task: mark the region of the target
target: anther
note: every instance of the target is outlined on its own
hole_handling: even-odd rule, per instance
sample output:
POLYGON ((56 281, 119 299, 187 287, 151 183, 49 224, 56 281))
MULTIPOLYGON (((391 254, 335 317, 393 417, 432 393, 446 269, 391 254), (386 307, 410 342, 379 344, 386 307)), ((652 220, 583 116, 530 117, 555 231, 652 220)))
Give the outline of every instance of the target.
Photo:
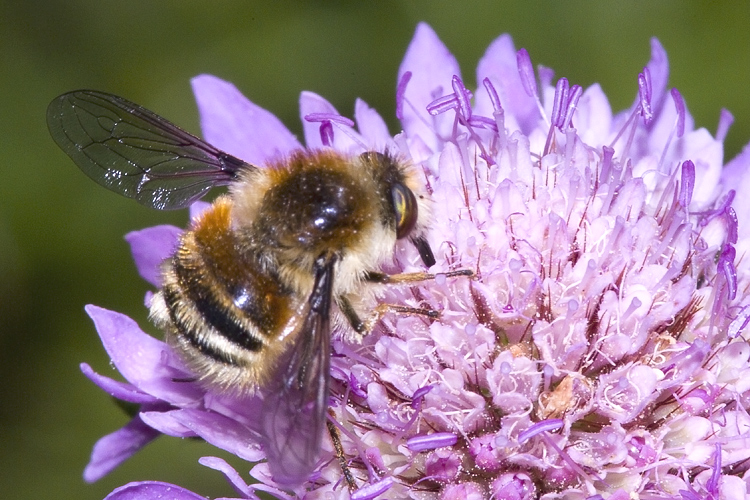
POLYGON ((579 85, 573 85, 568 92, 567 106, 563 120, 560 129, 563 130, 571 126, 572 117, 577 107, 577 105, 582 94, 582 87, 579 85))
POLYGON ((402 76, 399 81, 397 88, 396 99, 396 115, 399 120, 403 120, 403 112, 404 98, 407 86, 413 74, 409 71, 406 71, 402 76))
POLYGON ((521 80, 525 91, 529 97, 537 97, 537 90, 533 67, 527 49, 523 48, 517 52, 517 64, 521 80))
POLYGON ((695 165, 691 160, 687 160, 682 164, 681 171, 681 179, 679 197, 678 199, 681 206, 687 209, 691 201, 695 182, 695 165))
POLYGON ((558 80, 555 91, 552 113, 550 117, 550 120, 553 126, 560 128, 562 124, 562 109, 567 103, 567 97, 569 86, 567 78, 563 77, 558 80))
POLYGON ((654 117, 651 108, 651 81, 650 72, 647 67, 644 67, 643 72, 638 74, 638 84, 640 105, 641 113, 644 119, 644 124, 648 125, 654 117))
POLYGON ((498 111, 502 112, 503 110, 499 97, 495 88, 489 78, 483 78, 483 84, 490 98, 491 103, 494 111, 498 112, 498 111))
POLYGON ((465 120, 470 120, 472 113, 471 106, 469 101, 472 96, 472 94, 464 85, 461 79, 455 74, 452 79, 452 86, 459 108, 461 114, 465 120))
POLYGON ((609 183, 609 179, 612 165, 612 161, 614 154, 614 149, 607 146, 603 146, 602 151, 602 164, 600 176, 600 181, 603 183, 609 183))
POLYGON ((326 146, 331 146, 334 139, 333 122, 350 127, 354 127, 354 122, 347 118, 336 114, 328 113, 312 113, 304 116, 305 120, 312 123, 319 122, 320 124, 320 132, 321 142, 326 146))
POLYGON ((731 244, 727 244, 719 257, 718 267, 721 273, 724 275, 727 285, 728 298, 732 300, 736 297, 737 287, 737 273, 736 268, 734 265, 734 260, 736 256, 736 251, 731 244))
POLYGON ((670 92, 674 102, 676 110, 677 115, 676 132, 677 137, 680 138, 684 134, 686 109, 685 108, 684 101, 680 93, 676 88, 672 88, 670 92))
POLYGON ((517 440, 519 444, 523 444, 533 437, 544 432, 548 432, 557 430, 563 427, 564 423, 562 419, 548 419, 534 424, 519 434, 517 440))
POLYGON ((457 441, 457 437, 455 434, 447 432, 438 432, 432 434, 417 436, 411 438, 407 440, 406 445, 408 449, 414 452, 418 452, 428 450, 449 446, 453 446, 457 441))

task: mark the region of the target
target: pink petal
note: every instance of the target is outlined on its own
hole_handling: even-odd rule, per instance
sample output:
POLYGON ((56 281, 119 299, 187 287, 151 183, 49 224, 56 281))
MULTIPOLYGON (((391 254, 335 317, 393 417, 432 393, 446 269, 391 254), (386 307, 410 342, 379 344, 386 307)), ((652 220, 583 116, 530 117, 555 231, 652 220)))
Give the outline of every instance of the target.
POLYGON ((599 146, 607 144, 612 137, 612 113, 610 105, 606 96, 598 84, 594 84, 585 90, 581 98, 577 109, 573 117, 573 123, 581 135, 581 139, 588 145, 599 146))
MULTIPOLYGON (((533 129, 540 118, 538 109, 535 100, 525 92, 518 70, 516 50, 511 36, 505 33, 492 42, 479 62, 477 69, 477 82, 482 82, 485 78, 489 78, 497 92, 502 106, 505 111, 506 124, 511 132, 515 129, 508 121, 514 119, 522 132, 527 134, 533 129)), ((478 89, 476 93, 476 113, 485 116, 492 117, 493 109, 489 95, 482 89, 478 89)))
POLYGON ((675 164, 689 159, 694 162, 696 176, 692 198, 692 202, 697 203, 699 207, 704 207, 715 200, 722 173, 723 155, 723 144, 712 137, 704 127, 684 135, 678 142, 678 146, 670 164, 675 164))
MULTIPOLYGON (((750 193, 750 142, 743 149, 741 153, 729 162, 722 170, 721 175, 722 191, 725 193, 731 189, 735 189, 739 193, 750 193)), ((738 233, 740 241, 750 237, 750 196, 736 196, 733 201, 732 205, 736 212, 739 223, 738 233)))
POLYGON ((190 375, 175 357, 166 344, 144 333, 133 320, 122 314, 88 304, 85 309, 94 322, 103 344, 112 361, 123 376, 136 387, 142 391, 170 403, 179 405, 194 404, 202 398, 202 391, 193 383, 177 381, 190 378, 190 375))
POLYGON ((139 416, 144 423, 156 430, 166 435, 183 438, 190 437, 196 437, 196 434, 189 428, 177 421, 174 417, 179 410, 171 410, 169 411, 145 411, 140 413, 139 416))
POLYGON ((235 455, 248 461, 255 462, 265 458, 257 441, 257 437, 247 428, 237 422, 222 415, 198 410, 186 409, 172 412, 176 420, 194 432, 208 442, 235 455))
POLYGON ((94 446, 90 460, 84 471, 84 479, 88 482, 94 482, 106 475, 151 441, 158 437, 160 433, 143 423, 137 416, 125 426, 118 430, 101 438, 94 446))
MULTIPOLYGON (((306 144, 308 149, 319 149, 325 147, 321 137, 320 131, 321 123, 316 121, 310 121, 304 118, 312 114, 328 114, 341 116, 334 106, 325 99, 317 94, 307 91, 303 91, 300 96, 300 116, 302 121, 306 144)), ((360 152, 367 149, 364 140, 352 128, 337 122, 333 123, 334 140, 332 146, 337 150, 346 153, 360 152)))
POLYGON ((199 458, 199 463, 204 466, 223 473, 226 478, 236 491, 244 497, 242 498, 254 499, 258 498, 251 489, 232 466, 222 459, 217 457, 212 457, 211 456, 199 458))
POLYGON ((393 145, 393 139, 388 130, 386 123, 376 110, 368 106, 366 102, 358 98, 355 103, 355 120, 359 131, 371 149, 379 151, 384 151, 386 147, 393 145))
POLYGON ((452 79, 454 75, 460 77, 460 70, 456 60, 429 25, 420 22, 397 74, 399 82, 406 72, 411 72, 412 76, 406 88, 404 97, 402 125, 409 136, 418 136, 434 152, 438 151, 438 135, 449 136, 454 117, 451 113, 443 113, 435 117, 431 116, 426 109, 427 105, 437 98, 452 93, 452 79))
POLYGON ((271 159, 284 156, 301 146, 293 134, 270 112, 252 103, 232 84, 211 75, 204 75, 194 77, 191 81, 201 117, 201 126, 205 140, 216 147, 240 158, 253 165, 261 165, 271 159))
POLYGON ((98 386, 113 397, 127 402, 141 404, 154 404, 160 402, 160 400, 139 390, 131 384, 114 380, 94 372, 92 368, 86 363, 81 363, 80 367, 83 374, 98 386))
POLYGON ((170 225, 160 225, 131 232, 125 235, 125 239, 130 246, 133 257, 140 276, 156 287, 161 287, 161 264, 174 253, 179 237, 184 230, 170 225))
POLYGON ((131 482, 114 490, 104 500, 147 500, 151 499, 156 500, 207 500, 204 496, 199 495, 179 486, 156 481, 131 482))
POLYGON ((203 213, 211 207, 211 203, 200 201, 195 201, 189 208, 189 215, 191 221, 202 215, 203 213))
POLYGON ((669 76, 669 64, 667 54, 658 39, 654 37, 651 40, 651 58, 647 66, 651 76, 652 95, 651 100, 652 109, 657 110, 664 105, 667 84, 669 76))

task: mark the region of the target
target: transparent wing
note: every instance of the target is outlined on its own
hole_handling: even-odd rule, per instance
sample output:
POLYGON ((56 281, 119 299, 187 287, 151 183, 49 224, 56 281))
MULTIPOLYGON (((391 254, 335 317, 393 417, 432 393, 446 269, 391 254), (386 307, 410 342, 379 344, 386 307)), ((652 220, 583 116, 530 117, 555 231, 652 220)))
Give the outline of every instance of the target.
POLYGON ((304 316, 299 327, 299 340, 283 360, 263 402, 262 414, 264 430, 264 446, 273 478, 279 484, 290 487, 298 486, 308 479, 319 458, 328 405, 330 362, 330 315, 334 259, 327 260, 320 258, 316 263, 316 275, 314 289, 306 305, 304 316))
POLYGON ((61 95, 51 102, 47 111, 47 124, 52 137, 64 152, 69 155, 83 172, 98 183, 115 192, 136 200, 144 205, 161 210, 185 207, 201 197, 212 187, 230 183, 241 169, 253 168, 241 160, 217 149, 156 114, 121 97, 93 90, 80 90, 61 95))

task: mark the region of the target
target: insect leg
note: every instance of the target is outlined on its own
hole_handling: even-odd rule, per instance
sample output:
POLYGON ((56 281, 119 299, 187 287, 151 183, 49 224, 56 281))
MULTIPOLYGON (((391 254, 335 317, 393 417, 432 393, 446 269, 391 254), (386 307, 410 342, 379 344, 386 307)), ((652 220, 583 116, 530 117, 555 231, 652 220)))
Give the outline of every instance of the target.
MULTIPOLYGON (((380 320, 389 312, 419 315, 434 319, 439 317, 439 312, 431 309, 411 307, 397 304, 382 303, 375 307, 365 320, 361 319, 347 297, 342 296, 338 298, 338 306, 354 330, 360 334, 368 334, 380 320)), ((376 272, 368 272, 365 278, 368 282, 389 285, 395 285, 421 282, 435 279, 439 275, 422 272, 410 273, 401 273, 392 275, 376 272)), ((468 269, 462 269, 441 274, 446 277, 473 276, 474 272, 468 269)))
POLYGON ((444 273, 433 274, 423 272, 407 273, 401 273, 392 275, 376 272, 368 272, 365 277, 366 281, 373 283, 393 285, 418 282, 432 280, 441 275, 447 278, 461 276, 473 276, 474 272, 469 269, 461 269, 444 273))
MULTIPOLYGON (((354 478, 348 466, 348 462, 345 455, 339 432, 334 423, 329 419, 326 420, 327 428, 333 444, 337 459, 338 459, 344 477, 347 483, 350 493, 353 493, 357 488, 354 478)), ((329 416, 333 418, 332 414, 329 410, 329 416)))

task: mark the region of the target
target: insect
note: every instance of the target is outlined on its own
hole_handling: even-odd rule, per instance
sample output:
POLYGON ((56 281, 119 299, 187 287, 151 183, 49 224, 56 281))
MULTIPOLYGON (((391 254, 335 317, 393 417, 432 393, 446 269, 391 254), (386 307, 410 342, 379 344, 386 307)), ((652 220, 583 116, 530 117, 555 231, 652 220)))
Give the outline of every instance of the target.
MULTIPOLYGON (((219 150, 154 113, 120 97, 98 91, 82 90, 60 95, 48 106, 47 121, 52 138, 85 174, 104 187, 153 208, 163 210, 187 207, 215 186, 228 185, 228 193, 219 196, 182 236, 174 255, 163 264, 163 286, 151 305, 151 317, 201 382, 224 391, 262 394, 263 444, 275 481, 293 487, 305 481, 317 463, 328 407, 332 319, 342 318, 357 334, 366 334, 388 310, 437 317, 436 311, 382 303, 363 317, 356 306, 369 282, 385 284, 421 281, 435 277, 426 273, 387 275, 378 271, 380 265, 392 256, 397 239, 412 241, 426 267, 436 262, 426 238, 429 204, 414 169, 390 155, 371 151, 350 157, 331 150, 293 152, 286 158, 258 168, 219 150)), ((472 274, 465 270, 445 274, 452 276, 472 274)))

